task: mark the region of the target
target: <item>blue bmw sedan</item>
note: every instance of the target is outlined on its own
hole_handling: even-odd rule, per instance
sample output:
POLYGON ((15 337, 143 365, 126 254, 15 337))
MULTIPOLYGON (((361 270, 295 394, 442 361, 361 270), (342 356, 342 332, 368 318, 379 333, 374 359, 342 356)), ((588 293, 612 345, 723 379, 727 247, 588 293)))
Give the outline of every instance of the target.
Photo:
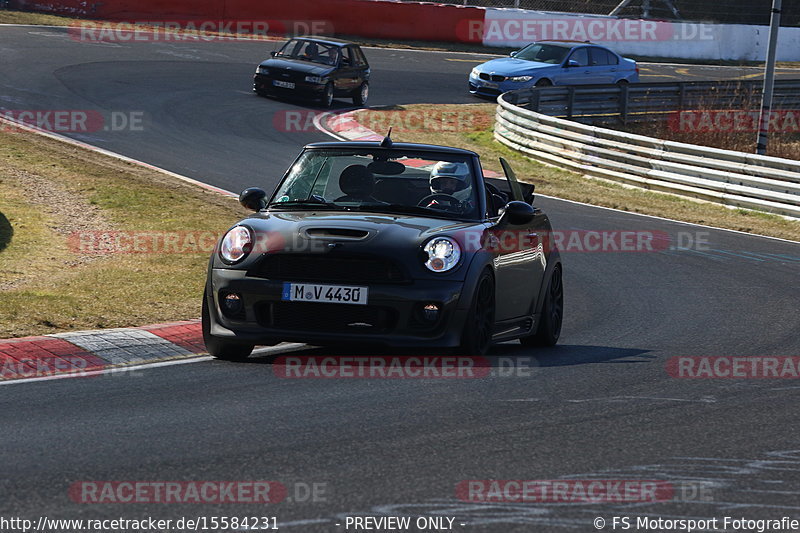
POLYGON ((494 59, 477 66, 471 72, 469 78, 469 92, 476 95, 495 97, 504 92, 534 86, 589 84, 634 83, 639 81, 639 70, 635 61, 623 57, 604 47, 588 43, 564 42, 535 42, 518 51, 511 53, 511 57, 494 59))

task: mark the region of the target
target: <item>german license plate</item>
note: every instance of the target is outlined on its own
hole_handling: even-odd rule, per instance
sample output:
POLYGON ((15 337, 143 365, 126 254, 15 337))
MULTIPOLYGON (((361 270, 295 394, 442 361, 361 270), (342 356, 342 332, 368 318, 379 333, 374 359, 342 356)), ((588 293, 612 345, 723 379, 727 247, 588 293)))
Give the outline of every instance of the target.
POLYGON ((368 287, 331 285, 300 283, 292 283, 286 282, 283 285, 282 296, 283 301, 323 302, 328 303, 336 303, 366 305, 368 296, 368 287))
POLYGON ((273 80, 274 87, 275 86, 290 89, 294 89, 296 85, 292 82, 287 82, 279 80, 273 80))

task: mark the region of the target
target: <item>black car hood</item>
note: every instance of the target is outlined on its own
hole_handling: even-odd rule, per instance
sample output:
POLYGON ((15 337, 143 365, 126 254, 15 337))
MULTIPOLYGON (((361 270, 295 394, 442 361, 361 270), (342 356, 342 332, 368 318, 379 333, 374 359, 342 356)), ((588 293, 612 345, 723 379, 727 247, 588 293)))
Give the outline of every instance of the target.
POLYGON ((398 245, 418 244, 436 234, 456 234, 471 228, 484 226, 478 222, 462 222, 444 219, 426 217, 418 215, 390 214, 367 212, 311 211, 273 211, 268 213, 258 213, 242 222, 257 230, 305 233, 310 229, 345 229, 365 231, 370 235, 362 241, 374 245, 380 242, 393 242, 398 245))
POLYGON ((276 58, 272 58, 262 62, 260 65, 268 68, 285 69, 310 75, 318 76, 330 73, 335 68, 332 66, 319 64, 307 61, 276 58))
POLYGON ((445 235, 453 238, 460 243, 463 256, 462 265, 446 277, 452 279, 462 278, 466 270, 463 266, 471 261, 472 243, 477 242, 486 228, 485 224, 478 222, 464 222, 413 215, 319 211, 275 211, 267 213, 258 213, 240 222, 255 231, 260 241, 268 244, 259 249, 259 253, 326 253, 332 250, 341 253, 380 255, 391 258, 405 265, 412 277, 428 277, 431 273, 421 264, 421 246, 430 238, 437 235, 445 235))

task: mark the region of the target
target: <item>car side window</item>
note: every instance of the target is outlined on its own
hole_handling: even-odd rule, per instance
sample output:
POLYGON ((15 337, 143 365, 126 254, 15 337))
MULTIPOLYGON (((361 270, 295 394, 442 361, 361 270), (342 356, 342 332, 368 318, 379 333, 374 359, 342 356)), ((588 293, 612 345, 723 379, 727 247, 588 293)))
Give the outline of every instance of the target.
POLYGON ((353 66, 354 64, 352 55, 350 47, 343 47, 342 50, 342 66, 348 67, 349 66, 353 66))
POLYGON ((362 58, 359 54, 359 50, 354 47, 348 47, 346 53, 350 55, 352 59, 353 66, 359 67, 363 66, 362 58))
POLYGON ((615 56, 608 51, 604 49, 600 48, 591 48, 591 66, 604 66, 617 64, 617 60, 615 56))
POLYGON ((362 50, 357 47, 352 47, 357 66, 364 67, 368 65, 366 58, 362 50))
POLYGON ((580 67, 584 67, 589 65, 588 48, 579 48, 574 50, 569 58, 570 61, 576 61, 580 67))

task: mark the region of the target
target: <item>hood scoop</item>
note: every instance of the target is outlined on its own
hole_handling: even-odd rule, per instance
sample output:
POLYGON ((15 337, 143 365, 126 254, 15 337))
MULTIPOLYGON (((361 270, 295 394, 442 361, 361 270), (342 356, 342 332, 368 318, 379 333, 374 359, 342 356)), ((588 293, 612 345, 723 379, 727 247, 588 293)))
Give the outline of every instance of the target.
POLYGON ((304 231, 309 238, 334 239, 361 240, 366 238, 369 234, 368 231, 359 229, 339 228, 309 228, 304 231))

